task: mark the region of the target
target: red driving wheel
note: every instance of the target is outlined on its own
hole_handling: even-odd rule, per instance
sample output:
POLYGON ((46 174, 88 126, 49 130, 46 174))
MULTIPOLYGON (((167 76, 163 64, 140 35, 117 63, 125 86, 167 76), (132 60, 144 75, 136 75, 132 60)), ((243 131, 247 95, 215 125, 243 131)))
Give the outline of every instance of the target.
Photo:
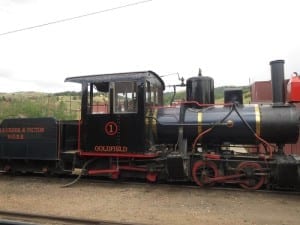
POLYGON ((240 186, 245 189, 252 190, 256 190, 258 189, 264 184, 265 180, 265 175, 262 175, 263 172, 262 169, 261 165, 255 162, 241 162, 236 169, 236 173, 239 174, 245 174, 245 176, 241 178, 240 186))
POLYGON ((218 176, 218 171, 217 166, 214 162, 210 161, 200 161, 202 160, 198 161, 193 165, 192 172, 192 176, 194 181, 198 186, 202 187, 207 185, 211 186, 215 184, 213 182, 209 182, 209 178, 214 178, 218 176))

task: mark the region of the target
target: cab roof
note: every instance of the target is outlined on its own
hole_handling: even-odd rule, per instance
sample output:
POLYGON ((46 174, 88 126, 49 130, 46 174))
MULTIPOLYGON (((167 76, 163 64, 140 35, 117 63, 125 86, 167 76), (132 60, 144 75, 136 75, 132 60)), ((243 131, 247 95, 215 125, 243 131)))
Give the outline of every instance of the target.
POLYGON ((65 82, 87 83, 103 82, 130 81, 136 81, 145 78, 155 79, 160 82, 163 88, 163 90, 165 89, 165 85, 162 79, 155 72, 151 71, 142 71, 140 72, 135 72, 119 73, 107 74, 89 75, 83 76, 69 77, 65 79, 65 82))

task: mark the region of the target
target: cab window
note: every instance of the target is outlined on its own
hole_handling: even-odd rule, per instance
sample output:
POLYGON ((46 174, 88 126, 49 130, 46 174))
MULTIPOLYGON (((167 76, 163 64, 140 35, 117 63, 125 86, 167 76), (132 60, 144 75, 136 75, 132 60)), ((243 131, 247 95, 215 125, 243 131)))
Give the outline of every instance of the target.
POLYGON ((162 94, 159 88, 156 86, 152 84, 148 81, 146 83, 146 106, 153 107, 153 106, 157 106, 162 104, 161 97, 162 94))
POLYGON ((136 113, 137 111, 137 86, 136 82, 115 82, 114 93, 114 112, 117 113, 136 113))
POLYGON ((109 84, 108 82, 105 82, 101 83, 92 83, 90 84, 89 93, 88 108, 90 113, 93 114, 107 114, 111 113, 109 112, 110 106, 109 108, 110 103, 109 96, 109 84))

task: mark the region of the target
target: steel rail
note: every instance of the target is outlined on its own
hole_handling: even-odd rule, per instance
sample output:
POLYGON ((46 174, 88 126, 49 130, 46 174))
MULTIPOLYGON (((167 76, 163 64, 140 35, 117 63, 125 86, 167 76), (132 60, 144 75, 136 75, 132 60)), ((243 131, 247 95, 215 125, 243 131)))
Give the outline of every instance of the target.
POLYGON ((153 185, 162 187, 175 188, 197 189, 199 190, 226 191, 232 191, 236 192, 236 191, 244 193, 261 193, 272 194, 293 195, 300 195, 300 192, 295 190, 265 189, 252 190, 244 189, 238 186, 218 186, 218 185, 211 187, 210 186, 206 187, 199 187, 198 185, 191 183, 188 184, 184 183, 154 183, 154 184, 143 182, 144 181, 138 182, 134 181, 110 180, 105 180, 93 179, 90 178, 86 179, 81 179, 81 183, 84 184, 90 184, 88 183, 95 184, 110 184, 117 185, 121 184, 130 185, 139 185, 137 186, 153 185))
MULTIPOLYGON (((182 183, 178 182, 172 183, 165 182, 149 183, 141 180, 140 182, 138 181, 122 180, 116 180, 102 179, 90 177, 84 177, 76 184, 98 184, 96 183, 103 184, 109 184, 118 185, 122 184, 129 185, 137 185, 141 186, 150 185, 154 185, 164 187, 194 189, 205 190, 236 191, 241 192, 264 193, 276 194, 293 195, 300 195, 300 191, 290 190, 270 189, 248 190, 242 188, 238 186, 218 186, 218 185, 211 187, 200 187, 193 183, 189 182, 182 183)), ((36 176, 27 174, 27 175, 18 176, 23 178, 27 177, 27 179, 38 180, 43 180, 48 179, 55 180, 65 180, 67 183, 69 180, 73 180, 73 177, 67 176, 63 178, 54 177, 36 176)), ((72 188, 72 186, 67 188, 72 188)))
POLYGON ((25 222, 23 221, 29 221, 31 222, 27 224, 34 224, 37 219, 40 225, 41 220, 50 223, 57 222, 73 224, 97 225, 141 225, 141 223, 134 223, 120 222, 103 220, 93 219, 86 219, 74 217, 57 216, 41 214, 37 214, 21 212, 11 211, 6 211, 0 210, 0 218, 6 217, 5 220, 12 218, 15 220, 23 220, 22 222, 16 221, 16 224, 21 224, 25 222))

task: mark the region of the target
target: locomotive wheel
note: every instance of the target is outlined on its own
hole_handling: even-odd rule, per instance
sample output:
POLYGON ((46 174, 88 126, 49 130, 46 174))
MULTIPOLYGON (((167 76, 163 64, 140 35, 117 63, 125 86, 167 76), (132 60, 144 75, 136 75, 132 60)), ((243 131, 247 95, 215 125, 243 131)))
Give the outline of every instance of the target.
POLYGON ((218 171, 217 166, 214 162, 208 161, 198 161, 193 165, 192 174, 193 179, 197 185, 201 187, 206 186, 212 186, 215 184, 213 183, 209 183, 209 178, 213 178, 218 176, 218 171))
POLYGON ((241 162, 236 169, 237 174, 245 174, 245 178, 241 178, 241 183, 239 184, 242 188, 250 190, 256 190, 258 189, 264 184, 265 180, 265 176, 263 175, 257 174, 263 172, 260 164, 253 162, 241 162))

